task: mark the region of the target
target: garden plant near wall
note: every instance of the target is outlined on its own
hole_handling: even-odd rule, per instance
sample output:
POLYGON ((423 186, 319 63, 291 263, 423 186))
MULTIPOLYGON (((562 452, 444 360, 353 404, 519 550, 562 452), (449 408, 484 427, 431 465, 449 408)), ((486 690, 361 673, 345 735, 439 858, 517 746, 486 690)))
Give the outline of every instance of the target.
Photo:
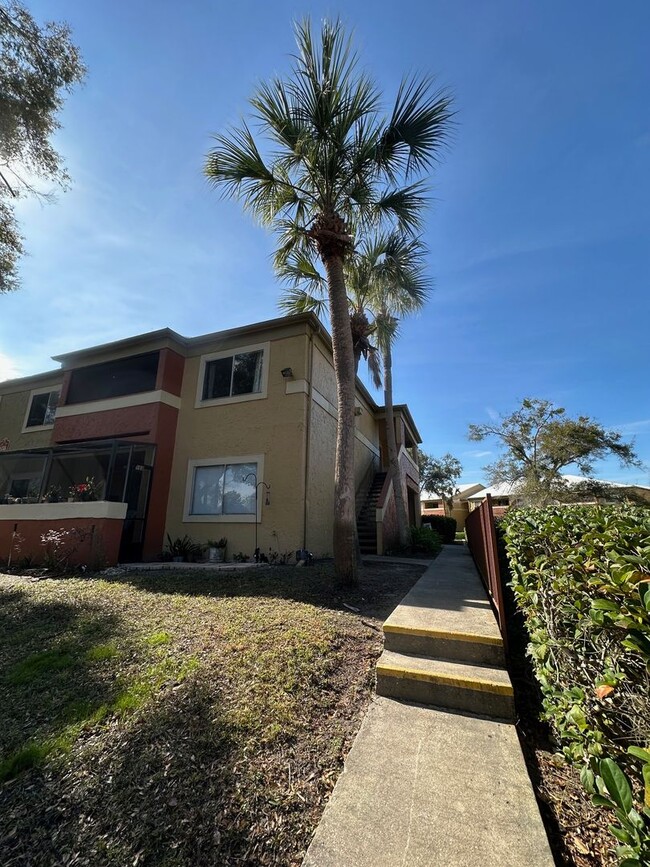
POLYGON ((620 506, 558 506, 510 511, 503 523, 514 594, 525 617, 530 639, 529 650, 543 694, 543 713, 568 760, 582 765, 581 780, 595 804, 611 809, 610 829, 618 841, 616 852, 623 867, 650 865, 650 509, 624 505, 620 506))

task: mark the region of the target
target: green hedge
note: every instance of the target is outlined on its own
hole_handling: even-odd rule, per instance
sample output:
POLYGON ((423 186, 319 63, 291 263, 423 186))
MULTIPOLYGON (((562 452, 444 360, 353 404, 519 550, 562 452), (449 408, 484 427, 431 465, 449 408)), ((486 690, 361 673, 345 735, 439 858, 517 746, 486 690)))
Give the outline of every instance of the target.
POLYGON ((568 759, 583 764, 582 781, 597 803, 615 809, 618 823, 610 827, 620 843, 617 851, 625 867, 650 863, 650 686, 650 509, 628 506, 562 506, 511 511, 502 520, 515 597, 524 615, 530 638, 529 650, 543 694, 543 713, 568 759), (634 779, 636 806, 628 779, 634 779))
POLYGON ((423 526, 429 524, 432 530, 439 534, 444 544, 452 544, 455 540, 455 536, 457 528, 457 523, 454 518, 437 515, 425 515, 423 518, 423 526))

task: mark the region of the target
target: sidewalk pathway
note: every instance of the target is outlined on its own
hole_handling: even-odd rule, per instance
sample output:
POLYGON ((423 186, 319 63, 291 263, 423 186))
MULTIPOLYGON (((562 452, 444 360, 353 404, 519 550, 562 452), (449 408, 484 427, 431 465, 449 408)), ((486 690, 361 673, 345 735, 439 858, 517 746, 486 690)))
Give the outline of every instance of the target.
POLYGON ((486 718, 494 710, 488 698, 483 716, 452 710, 454 698, 472 691, 468 683, 498 682, 502 692, 510 682, 493 655, 501 652, 495 621, 467 549, 449 545, 429 568, 384 625, 387 640, 402 642, 397 650, 386 650, 377 671, 387 684, 406 681, 415 674, 415 682, 424 682, 434 698, 448 705, 445 709, 401 702, 381 696, 374 700, 358 734, 303 863, 303 867, 532 867, 553 867, 553 860, 513 724, 486 718), (448 666, 467 667, 469 674, 449 684, 448 666), (487 665, 474 658, 483 643, 490 658, 487 665), (400 666, 406 674, 395 675, 400 666))

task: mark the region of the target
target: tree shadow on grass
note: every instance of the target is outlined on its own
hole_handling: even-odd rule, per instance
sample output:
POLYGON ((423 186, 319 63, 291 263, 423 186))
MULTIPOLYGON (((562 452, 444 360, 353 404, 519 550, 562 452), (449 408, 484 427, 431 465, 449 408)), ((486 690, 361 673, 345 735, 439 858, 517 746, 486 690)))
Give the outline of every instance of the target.
MULTIPOLYGON (((0 847, 0 856, 4 867, 27 864, 37 867, 61 863, 99 867, 135 864, 145 867, 171 867, 225 864, 291 864, 273 853, 279 830, 272 827, 269 841, 260 832, 260 821, 275 808, 268 780, 248 758, 242 742, 238 743, 220 705, 220 683, 197 673, 158 696, 145 710, 103 731, 101 738, 87 740, 66 763, 35 771, 6 790, 0 823, 0 832, 13 829, 0 847)), ((290 826, 284 830, 285 845, 301 848, 290 826)))
POLYGON ((115 679, 107 674, 105 661, 116 653, 114 642, 125 634, 124 624, 119 617, 85 601, 74 603, 36 598, 32 593, 16 588, 0 592, 0 780, 13 777, 23 769, 41 761, 55 749, 64 749, 75 735, 75 728, 96 717, 99 710, 111 700, 116 691, 115 679))
POLYGON ((341 586, 335 578, 332 564, 318 564, 310 567, 272 566, 233 571, 220 570, 209 573, 174 571, 133 571, 106 579, 111 582, 125 583, 148 592, 219 598, 252 597, 285 599, 340 611, 346 605, 351 605, 369 616, 385 619, 426 568, 415 565, 373 563, 361 568, 359 585, 354 587, 341 586))

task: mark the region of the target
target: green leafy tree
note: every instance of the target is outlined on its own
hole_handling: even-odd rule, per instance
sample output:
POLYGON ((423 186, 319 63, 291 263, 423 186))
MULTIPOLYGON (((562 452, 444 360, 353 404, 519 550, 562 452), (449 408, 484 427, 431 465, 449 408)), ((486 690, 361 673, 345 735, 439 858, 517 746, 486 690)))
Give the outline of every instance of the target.
POLYGON ((491 484, 510 483, 513 491, 524 502, 531 505, 539 505, 576 498, 562 478, 561 471, 575 464, 586 477, 593 472, 594 463, 610 455, 616 456, 623 466, 642 466, 631 444, 623 442, 620 432, 607 430, 598 422, 587 416, 567 417, 565 409, 546 400, 526 398, 519 409, 497 422, 469 426, 469 439, 477 442, 493 437, 505 448, 504 454, 494 463, 485 468, 491 484))
POLYGON ((340 22, 324 22, 319 38, 314 39, 309 21, 296 25, 297 54, 290 77, 262 83, 250 101, 261 134, 257 140, 246 123, 219 136, 205 163, 206 176, 226 195, 240 200, 245 208, 264 225, 274 228, 277 238, 275 265, 281 272, 292 256, 316 252, 326 273, 336 382, 338 415, 335 468, 334 556, 337 575, 342 582, 357 581, 354 455, 355 364, 344 269, 358 239, 384 225, 409 233, 419 230, 426 198, 422 174, 433 165, 449 128, 450 100, 446 95, 433 92, 428 80, 412 79, 401 84, 392 111, 384 114, 378 88, 360 69, 350 43, 340 22), (268 148, 265 156, 259 148, 258 140, 268 148))
MULTIPOLYGON (((421 309, 428 297, 429 285, 424 268, 425 249, 421 239, 394 232, 365 238, 344 264, 356 374, 362 357, 367 361, 375 387, 383 387, 387 438, 389 472, 393 483, 400 545, 407 548, 410 541, 407 510, 402 485, 395 431, 392 380, 392 349, 398 333, 400 319, 421 309)), ((280 307, 290 313, 312 311, 321 314, 327 310, 327 289, 325 276, 321 274, 315 259, 301 254, 290 258, 281 275, 292 284, 281 300, 280 307)))
POLYGON ((67 24, 48 22, 41 29, 23 5, 15 0, 0 3, 0 293, 16 289, 19 283, 16 271, 18 261, 24 250, 13 207, 14 200, 27 194, 49 199, 49 194, 39 191, 35 185, 38 180, 53 182, 64 189, 70 180, 61 159, 51 142, 52 135, 60 126, 58 115, 63 105, 65 94, 84 78, 85 70, 77 48, 70 41, 70 31, 67 24))
POLYGON ((421 490, 439 494, 443 500, 447 514, 451 515, 453 507, 453 498, 458 492, 458 481, 462 474, 462 466, 459 460, 448 452, 438 459, 421 451, 418 456, 419 462, 421 490))

